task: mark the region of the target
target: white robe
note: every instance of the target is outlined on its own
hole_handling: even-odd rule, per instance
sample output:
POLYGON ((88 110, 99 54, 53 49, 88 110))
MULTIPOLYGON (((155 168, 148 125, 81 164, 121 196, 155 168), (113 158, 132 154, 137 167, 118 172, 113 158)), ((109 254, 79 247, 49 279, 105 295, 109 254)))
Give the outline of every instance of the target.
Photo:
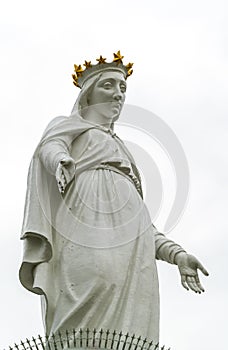
MULTIPOLYGON (((36 153, 36 160, 39 164, 35 171, 38 190, 38 201, 45 215, 41 218, 45 223, 37 230, 37 206, 28 194, 25 215, 25 220, 22 237, 25 241, 25 253, 20 275, 23 285, 30 290, 42 295, 44 323, 48 334, 72 328, 114 329, 142 336, 157 342, 159 337, 159 291, 155 257, 174 263, 175 254, 183 250, 180 246, 169 240, 155 229, 139 191, 135 184, 140 182, 132 157, 121 140, 106 129, 92 125, 78 117, 70 121, 65 119, 53 123, 58 127, 49 127, 36 153), (75 159, 76 165, 75 177, 62 197, 58 194, 54 176, 57 164, 66 154, 75 159), (45 177, 50 178, 45 185, 45 177), (75 128, 75 134, 72 130, 73 124, 75 128), (49 201, 47 206, 47 192, 49 201)), ((27 187, 31 187, 30 181, 27 187)))

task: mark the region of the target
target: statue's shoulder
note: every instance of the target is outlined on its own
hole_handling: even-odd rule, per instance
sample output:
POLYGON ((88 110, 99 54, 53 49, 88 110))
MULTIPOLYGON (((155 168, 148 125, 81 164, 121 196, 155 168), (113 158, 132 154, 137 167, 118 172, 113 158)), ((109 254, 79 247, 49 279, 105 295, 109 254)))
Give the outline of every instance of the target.
POLYGON ((48 124, 44 131, 43 135, 44 135, 50 130, 60 124, 70 118, 66 117, 67 116, 58 116, 54 118, 48 123, 48 124))
POLYGON ((64 116, 63 116, 60 116, 53 118, 48 124, 45 129, 42 135, 39 143, 35 151, 34 155, 36 155, 38 150, 40 149, 40 148, 45 142, 46 141, 55 134, 55 129, 62 124, 69 118, 64 116))

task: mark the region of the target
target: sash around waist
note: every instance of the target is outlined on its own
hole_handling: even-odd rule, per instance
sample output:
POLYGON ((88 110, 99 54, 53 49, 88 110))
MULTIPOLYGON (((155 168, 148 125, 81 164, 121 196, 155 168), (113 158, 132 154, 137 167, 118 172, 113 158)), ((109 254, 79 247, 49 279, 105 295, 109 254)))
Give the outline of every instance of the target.
POLYGON ((143 195, 140 181, 138 179, 135 175, 131 175, 130 172, 126 173, 124 171, 125 168, 119 168, 116 166, 112 165, 108 163, 101 163, 99 164, 91 167, 87 170, 96 170, 101 169, 113 171, 125 177, 129 180, 131 181, 131 182, 135 187, 138 192, 142 198, 143 200, 143 195))

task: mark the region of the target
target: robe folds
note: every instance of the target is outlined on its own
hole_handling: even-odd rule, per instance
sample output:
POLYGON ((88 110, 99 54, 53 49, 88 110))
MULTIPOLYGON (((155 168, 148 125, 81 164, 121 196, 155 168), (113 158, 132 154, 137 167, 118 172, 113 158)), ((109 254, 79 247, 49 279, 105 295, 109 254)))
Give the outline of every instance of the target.
POLYGON ((156 258, 173 263, 176 254, 183 250, 180 246, 169 240, 154 227, 143 199, 140 183, 140 177, 133 158, 122 141, 110 130, 87 121, 75 114, 70 117, 57 117, 47 127, 35 152, 29 169, 22 235, 24 246, 24 253, 19 275, 22 285, 32 292, 41 295, 43 319, 46 333, 50 334, 67 329, 80 328, 121 330, 126 333, 139 335, 157 342, 159 337, 159 292, 156 262, 156 258), (57 166, 62 159, 70 155, 75 161, 75 175, 63 195, 59 193, 55 175, 57 166))

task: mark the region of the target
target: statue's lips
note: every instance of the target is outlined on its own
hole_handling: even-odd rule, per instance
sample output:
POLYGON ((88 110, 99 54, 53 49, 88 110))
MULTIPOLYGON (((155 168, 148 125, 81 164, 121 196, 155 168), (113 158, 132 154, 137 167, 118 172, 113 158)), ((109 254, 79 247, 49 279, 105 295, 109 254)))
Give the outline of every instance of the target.
POLYGON ((116 107, 121 108, 122 104, 122 103, 114 101, 111 102, 111 103, 113 107, 116 107))

